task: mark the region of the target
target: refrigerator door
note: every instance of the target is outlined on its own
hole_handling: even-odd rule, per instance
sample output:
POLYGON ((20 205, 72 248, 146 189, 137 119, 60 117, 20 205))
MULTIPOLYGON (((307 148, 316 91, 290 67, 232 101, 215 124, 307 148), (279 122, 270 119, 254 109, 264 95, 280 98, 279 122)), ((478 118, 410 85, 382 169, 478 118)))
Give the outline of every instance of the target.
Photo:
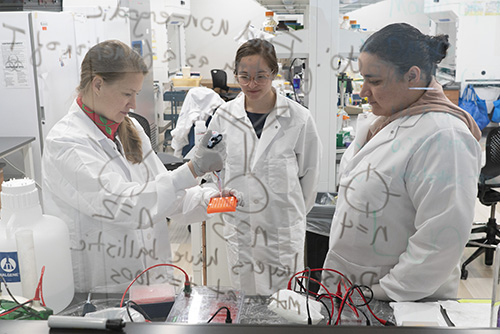
MULTIPOLYGON (((31 35, 31 12, 0 12, 0 55, 1 62, 0 71, 0 99, 2 106, 0 110, 0 136, 24 136, 35 137, 35 141, 31 143, 33 151, 33 160, 36 183, 41 184, 41 140, 38 115, 39 109, 38 92, 36 80, 36 68, 32 65, 31 57, 33 50, 31 35)), ((22 166, 22 160, 12 156, 13 162, 16 166, 18 161, 22 166)))
POLYGON ((79 82, 79 73, 76 52, 76 46, 73 13, 67 12, 32 12, 34 51, 33 60, 37 68, 37 76, 41 109, 40 119, 43 139, 45 139, 52 126, 65 115, 76 96, 76 89, 79 82))

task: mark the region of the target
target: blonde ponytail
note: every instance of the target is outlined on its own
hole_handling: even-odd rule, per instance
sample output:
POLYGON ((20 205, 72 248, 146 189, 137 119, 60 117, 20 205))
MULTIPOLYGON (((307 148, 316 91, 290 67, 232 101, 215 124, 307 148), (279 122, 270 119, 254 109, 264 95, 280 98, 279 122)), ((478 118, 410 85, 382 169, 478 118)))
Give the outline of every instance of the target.
POLYGON ((123 148, 126 159, 134 164, 141 163, 143 159, 142 142, 138 132, 130 118, 127 116, 118 128, 118 132, 123 148))

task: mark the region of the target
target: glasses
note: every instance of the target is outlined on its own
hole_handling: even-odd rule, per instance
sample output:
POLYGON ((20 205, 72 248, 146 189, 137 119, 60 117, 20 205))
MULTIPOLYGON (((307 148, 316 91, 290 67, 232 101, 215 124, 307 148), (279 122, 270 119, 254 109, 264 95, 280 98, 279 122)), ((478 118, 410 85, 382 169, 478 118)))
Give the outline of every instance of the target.
POLYGON ((252 78, 250 76, 246 75, 238 75, 236 76, 237 80, 240 85, 249 85, 252 80, 254 81, 256 85, 262 85, 266 83, 267 83, 267 81, 271 79, 270 77, 270 73, 266 74, 259 74, 252 78))

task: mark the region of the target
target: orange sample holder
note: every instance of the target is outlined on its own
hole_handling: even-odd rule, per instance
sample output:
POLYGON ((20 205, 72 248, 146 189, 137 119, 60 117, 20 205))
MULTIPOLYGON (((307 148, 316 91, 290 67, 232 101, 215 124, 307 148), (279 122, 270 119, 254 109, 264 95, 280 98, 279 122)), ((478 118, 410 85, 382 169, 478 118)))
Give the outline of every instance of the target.
POLYGON ((237 202, 237 198, 233 196, 230 196, 226 197, 215 197, 211 198, 207 208, 207 213, 233 212, 236 211, 237 202))

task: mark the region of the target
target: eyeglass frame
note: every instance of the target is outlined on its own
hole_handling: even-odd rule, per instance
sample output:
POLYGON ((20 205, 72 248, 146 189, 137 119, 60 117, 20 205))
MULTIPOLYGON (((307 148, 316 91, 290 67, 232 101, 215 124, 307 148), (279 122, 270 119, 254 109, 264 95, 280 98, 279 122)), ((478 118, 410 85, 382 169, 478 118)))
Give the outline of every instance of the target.
POLYGON ((272 80, 271 76, 273 75, 272 71, 270 72, 266 72, 266 75, 260 74, 258 74, 252 78, 251 76, 247 75, 243 75, 239 74, 235 75, 237 81, 240 85, 247 86, 253 81, 256 85, 264 85, 265 83, 266 82, 258 83, 256 77, 262 76, 263 77, 267 80, 272 80), (248 79, 248 83, 242 83, 240 82, 240 78, 241 76, 249 78, 248 79))

